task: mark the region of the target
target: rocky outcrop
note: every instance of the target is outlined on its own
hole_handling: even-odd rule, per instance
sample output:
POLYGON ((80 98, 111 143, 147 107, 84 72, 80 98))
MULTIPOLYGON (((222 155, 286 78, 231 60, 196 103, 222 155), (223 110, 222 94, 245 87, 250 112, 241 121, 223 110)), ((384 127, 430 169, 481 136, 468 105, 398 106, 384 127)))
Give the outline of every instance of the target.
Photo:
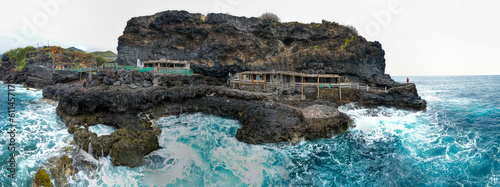
POLYGON ((385 64, 384 51, 379 42, 369 42, 352 29, 333 22, 323 21, 319 23, 304 24, 296 22, 284 23, 276 23, 264 21, 257 18, 238 17, 224 14, 209 14, 205 16, 201 14, 192 14, 185 11, 164 11, 151 16, 136 17, 129 20, 123 34, 119 39, 117 63, 124 65, 135 65, 138 59, 143 61, 163 58, 177 60, 188 60, 192 62, 191 68, 197 73, 209 76, 225 78, 229 72, 233 73, 250 70, 287 70, 308 73, 326 73, 337 74, 350 77, 351 81, 365 82, 374 85, 392 87, 395 83, 385 72, 385 64))
POLYGON ((66 83, 78 81, 82 78, 86 78, 88 73, 83 73, 70 71, 54 70, 56 66, 75 67, 79 67, 83 68, 91 66, 96 66, 95 58, 91 55, 86 53, 66 49, 56 46, 36 48, 28 46, 29 47, 11 50, 3 55, 0 67, 0 80, 4 82, 11 82, 17 84, 23 84, 29 87, 42 88, 59 83, 66 83), (25 66, 20 67, 23 62, 25 62, 25 66))
POLYGON ((346 131, 351 125, 350 123, 350 118, 346 115, 340 112, 335 108, 323 105, 312 105, 302 110, 305 122, 308 124, 305 130, 305 138, 308 140, 312 140, 327 137, 331 137, 335 134, 346 131))
MULTIPOLYGON (((418 94, 415 84, 411 83, 409 84, 400 84, 400 86, 387 89, 387 91, 383 90, 371 90, 367 91, 358 89, 342 88, 342 99, 339 98, 339 94, 335 94, 333 97, 335 104, 341 105, 353 102, 357 103, 361 106, 370 107, 379 107, 377 106, 394 107, 400 109, 413 110, 420 111, 426 109, 427 105, 426 101, 421 98, 418 94)), ((338 89, 333 89, 333 91, 328 91, 328 93, 339 93, 338 89)), ((328 94, 327 98, 331 98, 332 96, 328 94)))
MULTIPOLYGON (((91 154, 96 158, 109 155, 113 158, 113 164, 135 167, 144 163, 143 157, 153 151, 160 148, 158 141, 158 136, 162 131, 150 123, 154 120, 163 116, 178 115, 184 113, 201 113, 225 117, 238 120, 241 125, 236 134, 236 138, 241 141, 252 144, 287 142, 295 144, 303 139, 310 140, 321 138, 327 138, 346 131, 352 123, 349 117, 336 109, 336 105, 341 103, 323 100, 306 100, 294 99, 297 93, 284 93, 278 92, 272 93, 252 92, 228 88, 220 85, 220 80, 215 78, 201 75, 191 76, 165 76, 122 70, 100 70, 89 80, 90 84, 86 92, 82 93, 80 84, 57 84, 46 88, 43 93, 44 97, 59 101, 56 111, 68 127, 68 131, 72 134, 76 145, 81 149, 91 154), (87 130, 87 126, 102 124, 113 126, 119 130, 109 135, 98 136, 87 130)), ((387 92, 374 90, 368 92, 355 89, 342 89, 343 102, 357 102, 365 106, 395 106, 401 108, 425 109, 425 102, 420 99, 413 84, 409 84, 398 87, 390 88, 387 92)))
POLYGON ((383 106, 394 107, 412 110, 425 110, 427 106, 426 101, 422 99, 418 94, 415 84, 411 83, 397 87, 391 88, 386 92, 381 91, 379 92, 364 92, 361 96, 359 100, 360 104, 364 106, 372 107, 383 106))
POLYGON ((93 81, 91 86, 95 85, 99 85, 101 82, 105 85, 109 85, 122 86, 120 85, 129 86, 135 88, 149 87, 153 86, 154 76, 151 72, 146 72, 142 73, 138 71, 127 71, 123 69, 113 69, 109 70, 99 71, 96 73, 96 77, 93 81))
POLYGON ((49 172, 50 170, 50 175, 54 182, 54 186, 69 186, 68 179, 68 178, 72 178, 74 181, 76 173, 79 171, 73 164, 73 159, 71 158, 67 155, 63 155, 59 157, 53 157, 49 159, 49 163, 47 165, 49 172))
POLYGON ((88 77, 88 75, 87 73, 83 73, 72 71, 54 71, 54 72, 51 77, 52 77, 52 84, 47 84, 50 85, 60 83, 68 83, 78 81, 83 77, 84 78, 88 77), (81 75, 82 74, 84 75, 81 75))
POLYGON ((14 61, 7 56, 9 55, 4 55, 1 65, 0 70, 0 80, 4 82, 12 81, 12 83, 19 84, 24 84, 30 87, 39 88, 43 88, 48 85, 53 85, 52 76, 52 69, 53 63, 49 56, 40 54, 31 53, 28 54, 27 65, 22 71, 16 71, 15 69, 17 66, 14 61))
MULTIPOLYGON (((194 85, 187 88, 180 86, 168 88, 164 87, 153 87, 141 89, 134 89, 123 86, 102 86, 88 88, 86 95, 77 89, 65 89, 64 93, 59 94, 59 104, 56 110, 58 115, 64 120, 67 125, 82 126, 101 124, 111 125, 117 128, 136 128, 149 116, 161 116, 178 115, 182 113, 195 113, 200 112, 239 120, 242 126, 238 131, 237 138, 242 141, 255 144, 287 141, 291 141, 295 138, 314 137, 313 139, 332 136, 332 133, 327 133, 322 136, 306 136, 306 129, 310 123, 306 121, 302 113, 302 109, 272 101, 271 94, 257 93, 242 91, 236 91, 223 87, 213 87, 201 85, 194 85), (215 95, 212 97, 207 95, 215 95)), ((348 120, 346 116, 345 120, 336 120, 340 123, 331 123, 331 125, 338 125, 342 122, 343 127, 339 129, 347 129, 348 120)), ((85 135, 81 144, 86 147, 90 136, 85 135)), ((75 141, 79 142, 77 137, 84 136, 75 132, 75 141)), ((337 110, 333 108, 329 110, 337 110)), ((338 130, 337 133, 343 130, 338 130)))
POLYGON ((33 186, 36 187, 50 187, 52 186, 49 175, 45 170, 46 169, 39 168, 38 172, 36 173, 34 178, 33 181, 33 186))
MULTIPOLYGON (((97 157, 110 155, 113 159, 113 164, 134 167, 143 164, 143 157, 153 151, 160 148, 158 142, 158 136, 162 131, 152 125, 150 119, 185 113, 202 113, 235 119, 240 122, 241 128, 237 130, 236 138, 241 141, 253 144, 285 142, 296 143, 303 139, 314 139, 330 137, 346 130, 353 123, 346 115, 337 111, 334 106, 317 105, 312 108, 303 108, 281 103, 274 99, 275 95, 271 93, 263 93, 235 90, 218 85, 217 79, 203 76, 176 76, 156 77, 155 81, 159 86, 150 86, 137 89, 127 86, 142 82, 149 77, 144 74, 138 75, 144 79, 133 79, 139 74, 130 72, 100 71, 91 81, 110 79, 117 81, 126 77, 131 77, 132 82, 119 86, 107 85, 103 83, 97 86, 90 86, 84 94, 80 89, 78 84, 58 84, 44 89, 44 97, 58 100, 57 114, 63 119, 68 128, 68 132, 74 134, 73 138, 76 145, 81 149, 97 157), (89 131, 86 127, 98 124, 113 125, 117 130, 111 134, 99 136, 89 131)), ((301 106, 308 107, 305 103, 301 106)))
POLYGON ((91 132, 86 128, 78 128, 71 124, 68 131, 74 134, 74 140, 76 145, 81 149, 96 157, 96 158, 109 155, 112 157, 114 165, 119 166, 123 165, 133 167, 139 166, 144 164, 144 156, 155 150, 159 149, 158 137, 161 133, 161 130, 155 127, 152 127, 150 123, 145 123, 141 124, 138 124, 134 126, 119 129, 109 135, 97 136, 95 133, 91 132))
MULTIPOLYGON (((75 165, 72 158, 65 154, 64 155, 52 157, 49 159, 48 163, 41 167, 40 167, 33 180, 33 186, 40 186, 40 187, 44 186, 45 187, 54 185, 55 186, 60 186, 65 187, 70 186, 69 179, 74 180, 76 179, 76 174, 79 170, 75 165)), ((71 150, 71 146, 69 149, 65 148, 64 152, 68 152, 71 150)))

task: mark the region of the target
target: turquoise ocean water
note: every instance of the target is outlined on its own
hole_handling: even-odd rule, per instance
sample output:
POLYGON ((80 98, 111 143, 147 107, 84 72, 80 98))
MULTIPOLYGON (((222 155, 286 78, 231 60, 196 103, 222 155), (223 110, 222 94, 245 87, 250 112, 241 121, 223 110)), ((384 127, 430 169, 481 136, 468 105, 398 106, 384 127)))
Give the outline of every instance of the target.
MULTIPOLYGON (((87 155, 88 161, 98 165, 95 170, 79 172, 74 180, 69 182, 74 186, 344 186, 500 186, 500 76, 445 76, 441 77, 410 77, 410 81, 416 83, 420 94, 428 103, 427 111, 416 112, 383 107, 369 109, 350 104, 338 108, 354 119, 356 127, 343 134, 327 139, 304 141, 296 146, 285 144, 250 145, 236 141, 234 137, 239 126, 238 121, 200 114, 184 115, 159 119, 157 124, 163 131, 159 138, 162 149, 153 152, 147 156, 145 166, 133 168, 113 166, 109 157, 97 160, 87 155)), ((31 91, 17 86, 17 120, 19 134, 17 180, 13 181, 7 177, 7 167, 8 151, 6 85, 0 82, 0 121, 1 125, 0 146, 0 186, 29 186, 38 168, 47 163, 50 157, 60 155, 64 147, 69 146, 72 139, 61 120, 55 114, 55 105, 39 101, 42 91, 31 91)), ((100 135, 112 133, 115 129, 100 124, 90 129, 100 135)), ((405 82, 407 77, 394 77, 399 82, 405 82)))

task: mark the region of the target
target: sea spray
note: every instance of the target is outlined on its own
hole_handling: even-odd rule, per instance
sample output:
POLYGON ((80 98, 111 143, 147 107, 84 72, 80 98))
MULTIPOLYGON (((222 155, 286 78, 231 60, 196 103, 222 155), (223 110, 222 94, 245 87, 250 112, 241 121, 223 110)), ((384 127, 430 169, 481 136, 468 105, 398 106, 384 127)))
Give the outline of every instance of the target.
POLYGON ((288 173, 284 167, 287 159, 283 154, 278 152, 269 146, 263 145, 253 145, 247 144, 237 141, 234 137, 239 126, 237 121, 223 118, 198 114, 182 115, 178 117, 172 117, 162 118, 157 124, 162 129, 162 133, 159 138, 162 149, 153 152, 147 156, 147 163, 145 167, 145 184, 152 185, 167 184, 193 186, 208 186, 212 185, 219 186, 236 185, 252 186, 271 185, 284 185, 288 182, 283 178, 283 173, 288 173))
POLYGON ((87 129, 92 132, 97 134, 97 136, 108 135, 117 130, 114 127, 106 125, 100 124, 98 124, 96 125, 91 126, 87 129))
MULTIPOLYGON (((0 186, 31 186, 33 178, 39 167, 48 162, 51 157, 61 155, 64 147, 68 147, 73 135, 68 134, 65 126, 55 113, 55 106, 57 105, 38 100, 40 99, 43 91, 33 91, 25 89, 20 85, 16 85, 16 96, 18 111, 16 117, 19 144, 16 145, 19 152, 17 158, 18 172, 16 181, 12 181, 6 177, 6 163, 1 161, 0 174, 0 186)), ((0 114, 1 126, 1 131, 0 144, 4 146, 7 141, 5 136, 3 136, 6 132, 5 124, 3 120, 7 119, 4 112, 0 114)), ((6 98, 3 94, 0 100, 0 107, 5 108, 6 98)), ((0 156, 1 160, 6 160, 7 156, 3 148, 0 156)), ((0 89, 2 92, 6 90, 6 84, 0 84, 0 89)))

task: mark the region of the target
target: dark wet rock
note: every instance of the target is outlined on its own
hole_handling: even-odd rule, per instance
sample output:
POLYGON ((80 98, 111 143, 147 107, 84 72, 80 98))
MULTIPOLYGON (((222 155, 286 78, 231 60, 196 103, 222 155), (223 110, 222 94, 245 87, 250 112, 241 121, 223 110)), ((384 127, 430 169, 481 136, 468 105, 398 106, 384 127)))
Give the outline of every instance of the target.
POLYGON ((143 125, 138 124, 133 127, 128 127, 119 129, 109 135, 98 136, 95 133, 91 132, 86 128, 76 128, 73 126, 69 128, 69 132, 74 134, 73 138, 76 145, 81 149, 87 152, 96 158, 109 155, 112 157, 114 166, 121 166, 121 165, 133 167, 139 166, 144 164, 144 156, 155 150, 159 149, 158 137, 161 132, 161 130, 155 127, 151 127, 151 124, 144 123, 143 125), (145 124, 150 125, 148 126, 144 125, 145 124))
POLYGON ((61 83, 66 83, 78 81, 80 80, 80 72, 70 71, 62 71, 58 70, 60 71, 55 71, 52 76, 53 82, 54 84, 61 83))
POLYGON ((412 83, 408 84, 402 84, 402 86, 391 88, 386 92, 382 91, 378 92, 364 92, 359 99, 359 103, 364 106, 375 107, 380 106, 384 106, 400 108, 414 110, 425 110, 427 105, 426 101, 422 99, 418 94, 415 84, 412 83))
POLYGON ((8 55, 3 55, 1 59, 1 61, 6 62, 4 61, 9 61, 10 57, 9 59, 8 55))
POLYGON ((68 178, 72 178, 74 180, 76 176, 75 176, 78 171, 79 171, 73 164, 73 159, 71 158, 67 155, 63 155, 59 157, 53 157, 49 159, 49 164, 48 162, 47 166, 49 169, 51 178, 54 180, 54 186, 69 186, 68 179, 68 178))
MULTIPOLYGON (((272 101, 272 94, 266 93, 256 93, 226 88, 201 85, 166 87, 152 87, 141 89, 132 89, 126 86, 110 86, 102 85, 98 87, 89 88, 86 94, 77 91, 61 94, 59 104, 57 108, 57 113, 69 127, 69 132, 75 132, 75 140, 84 150, 88 150, 88 144, 94 139, 99 139, 96 135, 74 127, 101 124, 111 125, 117 128, 133 129, 143 122, 146 115, 159 116, 178 115, 184 113, 202 113, 237 119, 242 126, 237 133, 236 138, 241 141, 254 144, 284 142, 292 142, 299 138, 313 139, 330 137, 336 133, 340 133, 349 120, 348 118, 336 119, 329 124, 333 127, 325 127, 326 132, 321 135, 307 135, 308 132, 317 133, 312 130, 306 131, 309 123, 304 120, 302 109, 272 101), (337 125, 341 125, 340 130, 331 130, 337 125)), ((325 123, 339 116, 339 114, 334 117, 323 119, 325 123)), ((105 155, 108 149, 104 149, 105 155)), ((100 154, 94 151, 93 154, 100 154)))
MULTIPOLYGON (((157 128, 153 128, 153 130, 145 131, 136 131, 131 128, 122 128, 112 133, 110 139, 114 139, 119 140, 112 145, 111 157, 113 158, 113 164, 117 166, 123 165, 124 166, 136 167, 144 164, 144 156, 152 152, 153 151, 161 148, 158 142, 158 137, 161 133, 161 130, 157 128)), ((106 145, 106 140, 102 142, 106 145)))
POLYGON ((331 137, 335 134, 338 134, 346 131, 350 127, 352 127, 353 122, 346 114, 339 112, 336 108, 328 106, 322 105, 312 105, 302 110, 303 115, 305 121, 307 125, 305 131, 305 139, 310 140, 317 139, 327 137, 331 137))

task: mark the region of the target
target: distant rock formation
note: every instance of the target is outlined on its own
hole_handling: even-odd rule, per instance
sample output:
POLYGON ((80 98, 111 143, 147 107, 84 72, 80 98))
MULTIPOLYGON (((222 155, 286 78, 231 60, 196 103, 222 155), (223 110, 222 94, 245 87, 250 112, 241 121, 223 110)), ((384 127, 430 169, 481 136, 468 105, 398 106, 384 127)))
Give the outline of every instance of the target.
POLYGON ((14 56, 10 56, 8 52, 3 55, 0 67, 0 80, 6 82, 10 80, 17 84, 24 84, 29 87, 40 88, 59 83, 66 83, 80 80, 81 77, 86 78, 89 73, 84 73, 65 71, 53 71, 59 66, 65 66, 65 68, 86 68, 92 66, 96 66, 96 61, 93 55, 83 52, 63 48, 56 46, 37 48, 36 48, 30 46, 12 50, 24 50, 25 54, 14 56), (21 61, 25 63, 23 67, 20 67, 22 63, 18 61, 21 61))
POLYGON ((191 66, 195 73, 217 77, 225 77, 229 73, 251 70, 287 70, 305 73, 336 74, 349 77, 351 81, 367 83, 373 86, 385 86, 390 87, 397 86, 390 76, 385 74, 385 65, 384 51, 379 42, 369 42, 352 29, 334 22, 324 21, 320 23, 305 24, 296 22, 280 23, 265 21, 258 18, 237 17, 225 14, 209 14, 205 16, 201 14, 194 14, 183 11, 164 11, 151 16, 136 17, 129 20, 123 34, 119 39, 117 63, 124 65, 135 65, 138 59, 143 61, 163 58, 170 59, 188 60, 194 62, 191 66))
POLYGON ((100 56, 104 58, 109 61, 115 61, 117 58, 117 54, 114 53, 114 52, 107 50, 109 51, 99 51, 91 52, 91 54, 100 56))

